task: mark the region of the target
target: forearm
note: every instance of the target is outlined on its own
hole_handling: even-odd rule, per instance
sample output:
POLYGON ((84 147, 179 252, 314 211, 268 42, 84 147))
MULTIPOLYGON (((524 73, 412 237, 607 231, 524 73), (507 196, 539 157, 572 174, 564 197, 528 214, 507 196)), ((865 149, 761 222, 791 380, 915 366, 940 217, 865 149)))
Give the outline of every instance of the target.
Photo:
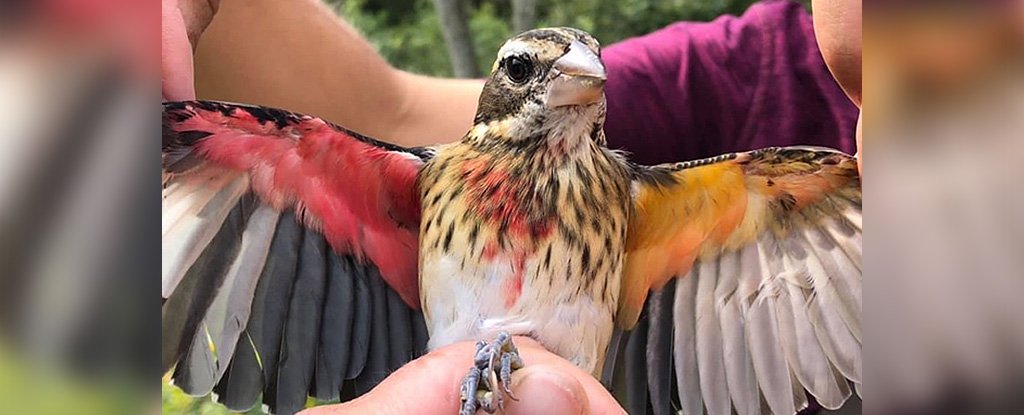
POLYGON ((335 16, 333 12, 318 0, 224 0, 217 15, 201 39, 196 54, 196 77, 197 93, 200 98, 262 104, 321 116, 362 133, 402 145, 419 145, 457 140, 470 126, 481 84, 477 81, 444 80, 406 74, 391 67, 356 30, 335 16))
POLYGON ((462 138, 471 127, 484 81, 474 79, 444 79, 396 71, 402 80, 403 88, 407 92, 404 101, 405 108, 401 117, 390 127, 396 143, 408 146, 453 142, 462 138))

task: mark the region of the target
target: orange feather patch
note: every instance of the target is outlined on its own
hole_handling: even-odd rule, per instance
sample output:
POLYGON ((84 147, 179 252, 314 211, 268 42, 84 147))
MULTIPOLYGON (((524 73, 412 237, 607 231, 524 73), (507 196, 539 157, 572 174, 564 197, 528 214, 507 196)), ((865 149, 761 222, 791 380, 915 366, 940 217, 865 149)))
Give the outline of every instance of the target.
POLYGON ((630 219, 619 316, 620 321, 635 321, 649 290, 661 288, 672 276, 685 274, 696 258, 702 244, 710 238, 721 244, 731 233, 743 217, 746 204, 746 192, 742 168, 736 163, 732 161, 681 171, 673 174, 679 184, 668 187, 653 185, 641 186, 636 196, 635 211, 630 219))
POLYGON ((771 150, 742 153, 728 160, 686 168, 669 165, 657 166, 653 168, 671 176, 672 184, 650 180, 636 182, 634 207, 629 223, 626 255, 622 280, 618 323, 627 330, 636 322, 649 291, 659 289, 671 278, 686 275, 696 260, 717 256, 725 250, 733 250, 755 242, 759 235, 767 230, 784 231, 792 213, 803 211, 812 216, 831 213, 813 207, 828 205, 821 203, 837 192, 855 191, 859 200, 859 180, 853 158, 839 153, 792 149, 771 150))

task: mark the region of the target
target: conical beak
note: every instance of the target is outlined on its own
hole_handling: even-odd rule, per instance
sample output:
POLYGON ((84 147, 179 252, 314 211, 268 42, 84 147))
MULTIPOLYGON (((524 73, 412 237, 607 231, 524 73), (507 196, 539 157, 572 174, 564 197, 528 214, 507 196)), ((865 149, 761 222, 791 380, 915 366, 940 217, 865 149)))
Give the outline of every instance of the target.
POLYGON ((575 39, 570 45, 569 51, 555 61, 552 70, 552 78, 547 103, 550 108, 565 106, 590 104, 600 101, 603 95, 603 87, 606 80, 606 74, 604 66, 597 55, 590 48, 575 39))

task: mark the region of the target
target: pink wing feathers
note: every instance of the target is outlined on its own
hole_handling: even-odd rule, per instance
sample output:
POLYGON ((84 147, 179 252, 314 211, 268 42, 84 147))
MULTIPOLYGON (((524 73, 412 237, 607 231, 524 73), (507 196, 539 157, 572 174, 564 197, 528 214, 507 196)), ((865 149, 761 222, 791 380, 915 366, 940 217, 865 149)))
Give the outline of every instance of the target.
POLYGON ((336 399, 345 379, 358 381, 365 389, 421 350, 425 337, 418 309, 417 263, 420 205, 415 176, 432 152, 426 149, 405 149, 356 134, 318 118, 262 107, 198 101, 163 104, 163 370, 176 366, 174 382, 192 395, 204 395, 216 386, 222 401, 234 409, 250 408, 260 393, 276 413, 301 409, 307 391, 325 399, 336 399))
POLYGON ((321 231, 335 250, 359 254, 379 267, 383 277, 411 307, 419 308, 417 280, 417 238, 420 215, 419 196, 415 186, 416 174, 430 153, 423 149, 404 149, 361 136, 316 118, 263 107, 246 107, 210 102, 190 102, 165 104, 165 140, 164 147, 172 149, 170 154, 164 153, 164 181, 187 180, 199 163, 208 164, 228 171, 248 174, 251 188, 262 201, 279 211, 295 208, 307 226, 321 231), (191 161, 183 171, 173 168, 184 159, 191 161))

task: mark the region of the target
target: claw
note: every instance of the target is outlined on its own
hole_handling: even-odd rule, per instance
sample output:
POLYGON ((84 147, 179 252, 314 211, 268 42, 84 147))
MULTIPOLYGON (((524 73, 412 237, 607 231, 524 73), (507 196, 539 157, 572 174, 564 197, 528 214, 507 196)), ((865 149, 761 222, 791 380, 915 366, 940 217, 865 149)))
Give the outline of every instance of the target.
POLYGON ((518 401, 519 400, 513 393, 511 389, 511 372, 514 370, 520 369, 523 365, 522 359, 518 355, 512 354, 504 354, 502 358, 500 374, 500 384, 504 393, 514 400, 518 401))
POLYGON ((511 391, 511 373, 523 367, 524 363, 519 354, 510 334, 506 332, 500 332, 493 341, 489 343, 481 341, 477 342, 474 364, 464 380, 461 389, 461 395, 463 404, 459 415, 473 415, 480 408, 489 414, 499 410, 504 412, 504 399, 506 395, 514 400, 519 400, 511 391))

